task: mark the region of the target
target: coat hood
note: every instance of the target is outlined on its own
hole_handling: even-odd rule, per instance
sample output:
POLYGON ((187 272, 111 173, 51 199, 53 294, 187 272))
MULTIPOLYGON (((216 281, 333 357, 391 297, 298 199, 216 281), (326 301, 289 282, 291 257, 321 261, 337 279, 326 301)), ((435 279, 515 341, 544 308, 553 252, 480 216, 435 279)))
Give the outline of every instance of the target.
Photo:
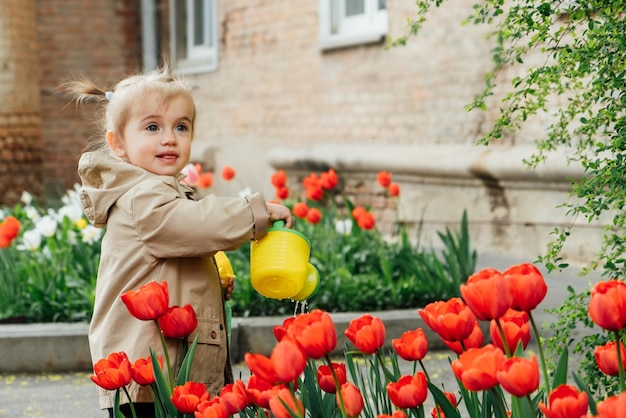
MULTIPOLYGON (((109 211, 121 197, 139 183, 148 178, 158 176, 141 168, 126 162, 107 152, 96 151, 85 153, 81 156, 78 167, 78 173, 83 184, 79 193, 84 212, 90 222, 97 227, 103 227, 107 224, 109 211)), ((185 176, 181 174, 179 181, 185 176)))

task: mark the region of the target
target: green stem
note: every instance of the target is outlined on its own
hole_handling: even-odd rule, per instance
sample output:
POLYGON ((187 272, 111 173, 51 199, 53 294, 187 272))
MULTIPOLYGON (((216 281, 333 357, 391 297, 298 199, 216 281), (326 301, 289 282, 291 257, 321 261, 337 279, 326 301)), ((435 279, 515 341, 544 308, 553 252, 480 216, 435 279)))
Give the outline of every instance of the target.
POLYGON ((332 366, 332 362, 328 354, 325 355, 325 360, 330 368, 331 374, 332 374, 336 389, 336 394, 341 412, 342 413, 342 417, 347 418, 347 413, 344 402, 343 397, 341 393, 341 385, 333 367, 332 366))
POLYGON ((380 350, 376 352, 376 357, 380 366, 384 372, 386 380, 385 384, 387 384, 392 381, 393 381, 393 376, 385 366, 380 350))
POLYGON ((498 392, 494 387, 489 390, 493 392, 494 398, 498 401, 496 402, 501 412, 503 417, 504 417, 508 416, 506 407, 503 400, 498 392))
POLYGON ((497 326, 501 339, 507 359, 511 357, 511 348, 509 347, 507 338, 501 323, 499 319, 494 320, 497 326))
POLYGON ((129 401, 129 406, 130 404, 131 411, 133 418, 137 418, 136 412, 133 403, 126 387, 124 386, 123 388, 126 395, 129 401))
MULTIPOLYGON (((431 380, 427 371, 422 361, 423 360, 419 360, 419 363, 423 371, 428 382, 432 381, 431 380)), ((414 370, 413 374, 415 374, 415 367, 414 370)))
POLYGON ((621 392, 625 392, 626 388, 624 372, 622 364, 621 347, 621 343, 620 334, 617 329, 614 333, 616 341, 617 357, 618 373, 621 392))
POLYGON ((531 398, 530 395, 526 395, 526 397, 525 397, 528 402, 530 406, 530 408, 533 412, 533 417, 536 418, 537 418, 537 413, 535 407, 531 398))
POLYGON ((174 386, 174 381, 172 369, 170 361, 169 353, 167 347, 166 341, 159 324, 157 319, 155 319, 154 322, 157 328, 158 333, 160 337, 164 352, 166 364, 170 386, 170 390, 173 390, 174 386))
POLYGON ((545 390, 545 397, 550 393, 550 385, 544 353, 542 346, 541 339, 540 335, 533 316, 531 311, 527 311, 530 320, 531 326, 537 342, 539 355, 544 378, 545 390))

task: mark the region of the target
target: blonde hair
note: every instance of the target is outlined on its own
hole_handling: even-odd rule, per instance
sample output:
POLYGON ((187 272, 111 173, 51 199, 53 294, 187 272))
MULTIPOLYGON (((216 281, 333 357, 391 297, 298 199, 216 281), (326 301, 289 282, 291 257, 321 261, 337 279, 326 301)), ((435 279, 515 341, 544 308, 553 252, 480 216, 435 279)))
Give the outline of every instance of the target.
POLYGON ((92 141, 88 144, 88 148, 94 150, 108 149, 105 137, 106 131, 112 131, 121 135, 131 115, 131 109, 135 106, 139 106, 147 100, 159 99, 164 102, 175 96, 183 95, 188 98, 193 107, 193 113, 191 122, 192 126, 191 132, 194 133, 196 111, 195 104, 191 94, 191 87, 181 79, 176 78, 168 64, 147 73, 131 75, 118 82, 111 91, 98 87, 91 81, 84 78, 64 83, 61 87, 77 106, 89 101, 96 101, 100 106, 102 132, 92 141))

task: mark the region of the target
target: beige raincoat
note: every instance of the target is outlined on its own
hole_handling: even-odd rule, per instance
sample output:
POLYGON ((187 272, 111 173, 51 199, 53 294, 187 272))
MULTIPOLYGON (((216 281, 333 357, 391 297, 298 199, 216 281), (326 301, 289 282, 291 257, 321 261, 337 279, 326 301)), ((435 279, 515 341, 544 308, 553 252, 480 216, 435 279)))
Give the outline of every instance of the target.
MULTIPOLYGON (((103 240, 96 290, 94 312, 89 331, 89 341, 92 359, 94 363, 114 352, 124 351, 131 362, 149 357, 151 347, 162 357, 164 352, 154 322, 133 318, 119 297, 123 292, 134 290, 151 281, 168 281, 170 306, 192 304, 198 318, 197 331, 189 337, 190 344, 198 333, 199 341, 193 361, 190 380, 205 382, 212 396, 233 379, 226 331, 223 293, 213 255, 220 250, 233 250, 246 241, 264 236, 267 232, 269 217, 265 202, 259 195, 237 198, 209 196, 198 201, 194 200, 192 189, 180 182, 182 175, 178 177, 156 175, 103 152, 88 152, 81 156, 78 172, 82 181, 81 198, 85 213, 94 226, 107 228, 103 240)), ((151 387, 141 387, 132 382, 128 389, 133 402, 153 402, 151 387)), ((169 340, 168 348, 171 361, 177 369, 182 351, 182 343, 169 340)), ((99 388, 101 408, 112 408, 114 393, 99 388)))

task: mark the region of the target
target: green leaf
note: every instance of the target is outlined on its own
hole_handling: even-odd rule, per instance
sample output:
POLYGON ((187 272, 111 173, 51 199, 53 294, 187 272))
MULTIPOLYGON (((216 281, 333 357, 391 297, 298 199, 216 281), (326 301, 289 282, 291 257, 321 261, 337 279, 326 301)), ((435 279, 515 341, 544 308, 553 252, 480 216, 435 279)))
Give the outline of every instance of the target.
POLYGON ((579 389, 587 393, 588 397, 589 411, 595 416, 597 413, 596 402, 594 399, 593 395, 587 386, 579 376, 576 372, 572 372, 573 378, 579 389))
POLYGON ((445 395, 438 387, 434 385, 430 382, 428 382, 428 386, 429 390, 432 394, 435 400, 436 404, 440 406, 442 411, 447 418, 461 418, 460 414, 456 407, 453 406, 445 395))
POLYGON ((164 376, 155 351, 151 347, 150 352, 155 378, 155 383, 157 390, 155 394, 155 403, 160 402, 167 417, 178 417, 178 412, 171 401, 172 388, 170 388, 164 376))
POLYGON ((559 358, 555 372, 553 377, 552 386, 552 390, 560 385, 565 384, 567 380, 568 366, 568 350, 566 346, 562 351, 562 352, 559 358))
POLYGON ((189 380, 189 376, 191 369, 193 359, 199 338, 199 333, 195 337, 193 342, 185 356, 182 362, 177 379, 176 384, 179 385, 183 385, 189 380))

